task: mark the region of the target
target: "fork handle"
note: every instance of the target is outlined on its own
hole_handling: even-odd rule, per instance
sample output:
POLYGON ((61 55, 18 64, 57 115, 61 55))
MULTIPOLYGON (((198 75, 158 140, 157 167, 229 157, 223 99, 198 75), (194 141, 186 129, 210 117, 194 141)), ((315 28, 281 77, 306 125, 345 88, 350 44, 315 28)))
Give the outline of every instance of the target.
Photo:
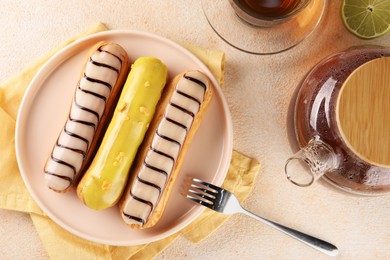
POLYGON ((287 235, 300 241, 307 245, 324 253, 330 256, 335 256, 339 253, 337 247, 330 243, 301 232, 274 222, 266 219, 244 209, 243 209, 242 213, 260 221, 273 227, 287 235))

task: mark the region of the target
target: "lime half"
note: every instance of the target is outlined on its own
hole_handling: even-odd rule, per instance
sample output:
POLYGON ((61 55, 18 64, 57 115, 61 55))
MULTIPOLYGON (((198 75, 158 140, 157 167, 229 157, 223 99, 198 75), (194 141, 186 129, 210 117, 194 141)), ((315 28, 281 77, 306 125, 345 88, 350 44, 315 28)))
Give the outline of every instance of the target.
POLYGON ((390 31, 390 0, 343 0, 341 4, 341 15, 344 23, 348 30, 357 36, 364 39, 372 39, 384 35, 390 31))

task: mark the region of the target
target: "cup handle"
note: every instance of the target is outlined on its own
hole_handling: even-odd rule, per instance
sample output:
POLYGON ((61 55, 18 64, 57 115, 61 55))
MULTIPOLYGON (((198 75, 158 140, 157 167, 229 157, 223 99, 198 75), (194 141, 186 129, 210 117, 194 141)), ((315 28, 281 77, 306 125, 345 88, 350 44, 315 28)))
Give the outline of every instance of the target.
POLYGON ((327 144, 321 140, 317 135, 316 137, 309 141, 309 143, 286 161, 285 168, 285 173, 288 180, 294 184, 301 187, 305 187, 309 186, 319 179, 323 174, 329 171, 336 169, 338 166, 338 158, 332 147, 327 144), (306 175, 304 179, 303 177, 304 173, 306 175), (307 179, 307 174, 310 176, 307 179))

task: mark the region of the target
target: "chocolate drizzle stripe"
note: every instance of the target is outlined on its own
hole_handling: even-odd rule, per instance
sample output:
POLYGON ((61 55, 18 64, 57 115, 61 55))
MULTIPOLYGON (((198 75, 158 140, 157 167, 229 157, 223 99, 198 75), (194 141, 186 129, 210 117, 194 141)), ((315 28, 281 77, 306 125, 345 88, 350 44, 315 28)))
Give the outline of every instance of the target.
POLYGON ((66 125, 65 124, 64 131, 64 132, 70 136, 74 137, 83 141, 87 144, 87 147, 89 147, 89 141, 85 138, 81 136, 69 131, 69 130, 66 129, 66 125))
MULTIPOLYGON (((152 211, 154 207, 152 202, 145 200, 136 196, 130 190, 130 195, 133 199, 149 206, 150 208, 150 210, 149 214, 148 214, 149 216, 151 211, 152 213, 152 211)), ((143 226, 146 221, 146 220, 130 215, 123 212, 123 214, 127 217, 132 219, 137 220, 137 221, 142 223, 143 226)))
POLYGON ((107 98, 104 96, 92 91, 82 88, 81 87, 80 85, 77 86, 78 90, 79 90, 87 94, 89 94, 101 99, 106 103, 107 102, 107 98))
POLYGON ((112 89, 112 87, 109 83, 98 79, 92 78, 88 76, 84 73, 83 76, 85 79, 91 82, 101 84, 109 88, 111 92, 112 89))
POLYGON ((74 152, 81 154, 82 154, 83 158, 87 157, 86 156, 86 152, 83 150, 69 147, 65 145, 57 143, 59 142, 57 140, 56 146, 58 146, 58 147, 73 151, 74 152))
POLYGON ((168 158, 174 162, 175 162, 175 158, 174 157, 163 152, 158 150, 153 147, 150 147, 150 150, 156 153, 168 158))
POLYGON ((156 131, 156 135, 166 140, 174 143, 178 145, 179 145, 180 149, 181 147, 181 143, 171 138, 166 136, 159 133, 157 129, 156 131))
POLYGON ((180 94, 180 95, 184 96, 189 99, 195 101, 200 107, 201 101, 198 100, 192 96, 189 95, 181 91, 176 89, 176 93, 180 94))
POLYGON ((182 111, 183 112, 188 114, 193 118, 195 117, 194 113, 176 104, 172 102, 169 102, 170 105, 182 111))
POLYGON ((72 165, 71 164, 57 158, 56 158, 52 155, 51 154, 51 158, 53 161, 62 165, 64 165, 72 169, 73 171, 74 176, 76 173, 76 168, 72 165))
POLYGON ((45 170, 45 172, 44 170, 45 174, 48 174, 56 177, 67 181, 71 183, 72 183, 73 179, 69 177, 56 174, 57 173, 50 172, 45 170))
POLYGON ((184 75, 184 78, 193 82, 197 84, 203 88, 205 91, 207 88, 207 87, 205 83, 204 83, 200 80, 190 76, 186 75, 184 75))
POLYGON ((188 128, 184 125, 178 122, 177 121, 170 118, 166 116, 165 117, 165 118, 167 121, 172 123, 182 128, 187 132, 188 132, 188 128))
POLYGON ((153 203, 149 201, 148 201, 136 196, 130 191, 130 196, 134 198, 136 200, 140 202, 148 205, 151 209, 152 211, 153 207, 153 203))
POLYGON ((145 220, 144 220, 141 218, 136 217, 125 213, 126 212, 122 212, 123 214, 126 218, 134 220, 141 223, 141 227, 142 226, 145 224, 145 220))
POLYGON ((149 164, 144 161, 144 165, 148 168, 155 171, 160 173, 163 174, 167 179, 168 177, 168 173, 163 170, 149 164))
POLYGON ((140 178, 137 174, 137 180, 142 183, 148 186, 150 186, 158 190, 159 194, 161 194, 161 187, 155 184, 140 178))
POLYGON ((105 46, 100 46, 98 49, 99 52, 104 52, 109 54, 113 56, 118 59, 121 64, 122 64, 122 59, 118 56, 111 52, 106 50, 104 50, 101 48, 105 46))
POLYGON ((116 68, 110 65, 104 63, 98 62, 93 60, 91 56, 89 59, 89 60, 92 64, 96 66, 101 67, 107 68, 114 71, 118 74, 119 74, 119 70, 116 68))
POLYGON ((75 119, 71 118, 71 117, 69 114, 68 120, 72 122, 78 123, 89 126, 94 127, 92 128, 96 129, 96 124, 94 123, 82 120, 75 119))
POLYGON ((82 110, 85 111, 86 111, 96 116, 97 120, 100 121, 100 116, 97 112, 93 110, 83 106, 79 104, 77 100, 76 95, 75 95, 74 99, 74 103, 76 106, 77 107, 82 110))

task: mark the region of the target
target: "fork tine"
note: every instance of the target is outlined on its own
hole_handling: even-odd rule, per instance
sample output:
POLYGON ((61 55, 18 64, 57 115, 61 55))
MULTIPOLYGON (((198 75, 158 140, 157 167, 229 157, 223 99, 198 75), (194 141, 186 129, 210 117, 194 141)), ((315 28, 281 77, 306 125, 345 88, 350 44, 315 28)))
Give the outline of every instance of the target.
POLYGON ((190 190, 195 193, 199 193, 200 196, 205 196, 210 198, 211 199, 215 199, 218 193, 219 192, 215 192, 201 186, 196 184, 191 184, 189 188, 189 190, 190 190))
POLYGON ((187 195, 186 197, 191 200, 195 202, 196 203, 209 208, 212 209, 213 209, 214 204, 212 202, 201 199, 196 198, 195 196, 187 195))
POLYGON ((215 200, 217 199, 218 195, 218 190, 214 188, 209 186, 209 184, 198 179, 193 179, 188 188, 186 197, 197 203, 210 208, 213 209, 215 205, 215 200))
POLYGON ((222 188, 214 185, 210 183, 206 182, 203 181, 195 178, 193 178, 193 182, 194 182, 208 188, 209 191, 211 189, 214 193, 218 193, 223 190, 222 188))
POLYGON ((188 188, 188 192, 196 195, 204 199, 207 199, 211 201, 215 199, 217 197, 212 194, 207 193, 207 190, 202 189, 198 187, 194 186, 191 185, 189 189, 188 188))

